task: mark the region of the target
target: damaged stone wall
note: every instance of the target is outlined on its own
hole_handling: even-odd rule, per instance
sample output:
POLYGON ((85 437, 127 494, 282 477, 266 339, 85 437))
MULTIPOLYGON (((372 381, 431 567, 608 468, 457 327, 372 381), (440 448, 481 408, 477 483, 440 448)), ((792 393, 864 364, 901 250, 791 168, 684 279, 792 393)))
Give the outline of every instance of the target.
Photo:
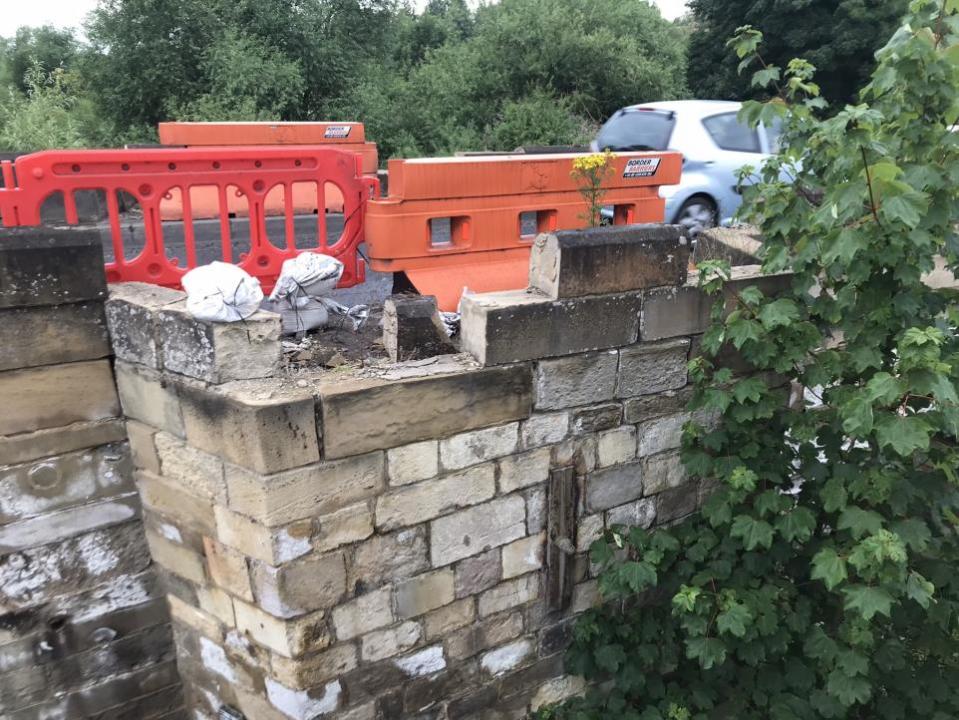
POLYGON ((166 603, 156 581, 144 536, 126 433, 114 383, 104 309, 106 293, 99 233, 80 230, 0 230, 0 717, 10 720, 72 720, 80 718, 182 718, 182 700, 166 603))
POLYGON ((280 365, 279 317, 262 312, 244 323, 213 326, 190 318, 181 294, 133 284, 116 287, 108 304, 120 397, 128 422, 150 549, 165 578, 188 705, 195 718, 382 720, 507 720, 582 690, 582 682, 565 674, 562 659, 575 615, 599 599, 586 548, 608 525, 671 523, 695 511, 706 489, 686 477, 678 452, 689 392, 686 364, 706 326, 709 304, 686 276, 688 249, 679 229, 617 228, 539 237, 533 250, 532 290, 464 298, 461 356, 291 372, 280 365))

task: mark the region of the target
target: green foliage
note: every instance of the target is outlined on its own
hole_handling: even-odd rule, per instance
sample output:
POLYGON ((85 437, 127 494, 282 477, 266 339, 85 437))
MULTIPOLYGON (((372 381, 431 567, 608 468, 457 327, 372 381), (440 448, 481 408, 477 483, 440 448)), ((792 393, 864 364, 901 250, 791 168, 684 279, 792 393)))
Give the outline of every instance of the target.
POLYGON ((737 72, 737 63, 724 49, 725 42, 739 26, 751 24, 765 35, 762 57, 772 65, 784 66, 791 57, 804 57, 821 70, 817 76, 824 97, 832 103, 854 102, 856 92, 867 80, 874 65, 873 53, 898 24, 906 9, 908 0, 805 0, 801 2, 779 2, 775 0, 690 0, 693 30, 690 36, 688 83, 694 96, 703 98, 740 99, 762 96, 765 80, 774 79, 772 71, 760 70, 753 81, 737 72))
MULTIPOLYGON (((768 65, 760 58, 762 35, 742 27, 732 44, 744 68, 755 69, 776 94, 772 101, 747 103, 741 115, 750 122, 784 120, 784 152, 768 162, 745 192, 745 216, 762 227, 765 272, 793 271, 790 289, 772 298, 753 286, 713 304, 713 325, 703 338, 704 356, 689 364, 697 386, 682 448, 687 469, 712 491, 701 514, 669 529, 616 528, 592 546, 591 559, 601 567, 599 587, 608 604, 585 614, 577 625, 567 669, 594 681, 597 690, 543 715, 568 720, 668 718, 771 720, 947 720, 959 716, 959 420, 959 315, 954 296, 922 283, 940 256, 954 273, 959 265, 959 241, 954 224, 959 208, 959 135, 951 131, 959 118, 959 4, 953 0, 913 0, 905 23, 877 54, 878 64, 857 105, 848 105, 828 119, 808 62, 768 65), (755 374, 737 379, 714 359, 734 348, 755 374), (817 400, 800 409, 788 403, 784 379, 796 378, 817 400)), ((714 261, 699 268, 703 290, 721 297, 728 268, 714 261)))
POLYGON ((26 93, 21 93, 12 86, 0 90, 7 95, 0 104, 0 151, 17 151, 24 152, 52 147, 83 147, 86 143, 82 125, 82 117, 79 99, 71 86, 71 79, 63 69, 57 69, 47 74, 37 63, 25 74, 26 93))

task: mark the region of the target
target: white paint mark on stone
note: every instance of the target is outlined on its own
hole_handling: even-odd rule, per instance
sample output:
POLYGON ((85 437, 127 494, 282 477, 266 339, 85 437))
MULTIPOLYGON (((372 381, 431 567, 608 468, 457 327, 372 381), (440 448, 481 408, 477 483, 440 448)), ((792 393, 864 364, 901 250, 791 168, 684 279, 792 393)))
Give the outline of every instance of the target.
POLYGON ((229 682, 233 683, 237 680, 236 675, 230 662, 223 648, 206 638, 200 636, 201 660, 204 666, 212 672, 222 677, 229 682))
POLYGON ((285 527, 275 534, 275 552, 278 563, 286 562, 302 556, 310 552, 311 548, 310 538, 301 536, 299 537, 292 536, 285 527))
POLYGON ((338 680, 330 683, 325 686, 322 697, 314 698, 304 691, 290 689, 270 678, 266 678, 266 687, 269 700, 276 708, 294 720, 311 720, 315 717, 333 712, 338 706, 342 689, 338 680))
POLYGON ((174 542, 181 543, 183 542, 182 536, 178 528, 168 523, 161 523, 158 527, 160 534, 165 538, 174 542))
POLYGON ((446 665, 442 646, 438 645, 423 650, 408 656, 395 660, 394 664, 409 676, 414 677, 419 677, 433 674, 444 669, 446 665))
POLYGON ((91 574, 96 576, 110 572, 117 567, 120 562, 120 558, 115 549, 103 543, 100 534, 90 534, 80 538, 77 545, 78 550, 84 563, 91 574))
POLYGON ((492 675, 497 676, 515 668, 531 653, 532 646, 529 640, 521 640, 503 646, 485 654, 481 660, 481 667, 492 675))

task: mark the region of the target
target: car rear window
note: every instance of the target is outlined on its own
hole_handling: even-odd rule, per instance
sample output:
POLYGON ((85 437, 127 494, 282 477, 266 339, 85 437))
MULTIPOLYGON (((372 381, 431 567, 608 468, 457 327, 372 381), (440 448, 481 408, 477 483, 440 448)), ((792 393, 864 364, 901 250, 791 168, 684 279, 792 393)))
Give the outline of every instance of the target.
POLYGON ((597 137, 597 143, 600 149, 623 150, 666 150, 675 121, 673 112, 634 110, 630 109, 617 112, 601 129, 597 137))
POLYGON ((702 123, 712 138, 721 149, 735 151, 760 153, 761 149, 757 132, 739 121, 736 113, 725 113, 703 119, 702 123))

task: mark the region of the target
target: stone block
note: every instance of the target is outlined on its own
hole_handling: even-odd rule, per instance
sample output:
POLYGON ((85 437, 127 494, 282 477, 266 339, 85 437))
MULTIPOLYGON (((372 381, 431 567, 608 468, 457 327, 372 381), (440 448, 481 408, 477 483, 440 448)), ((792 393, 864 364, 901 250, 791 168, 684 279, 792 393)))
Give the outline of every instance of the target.
POLYGON ((439 444, 441 465, 448 470, 460 469, 486 461, 512 454, 517 449, 519 424, 511 423, 506 425, 492 427, 460 434, 443 440, 439 444))
POLYGON ((554 299, 606 294, 666 286, 682 285, 686 280, 690 249, 685 228, 677 225, 639 224, 561 231, 554 234, 540 234, 531 247, 529 285, 554 299))
POLYGON ((536 364, 535 381, 535 407, 539 410, 559 409, 613 400, 617 381, 618 352, 614 351, 578 355, 573 357, 542 361, 536 364))
POLYGON ((412 576, 429 568, 428 546, 425 534, 425 527, 406 529, 386 535, 376 535, 361 543, 355 547, 349 575, 349 587, 351 592, 361 592, 389 581, 398 581, 412 576))
POLYGON ((532 641, 528 639, 521 639, 497 648, 484 654, 480 660, 480 667, 491 676, 499 676, 511 671, 525 664, 530 659, 535 656, 534 647, 532 641))
POLYGON ((266 682, 267 696, 271 704, 283 713, 283 715, 294 720, 310 720, 334 712, 340 706, 342 689, 338 680, 332 681, 322 688, 309 691, 291 690, 267 677, 266 682))
POLYGON ((314 551, 319 552, 326 552, 337 548, 341 546, 363 540, 373 534, 373 513, 367 503, 359 503, 316 519, 312 542, 314 551))
POLYGON ((142 469, 136 472, 136 481, 143 504, 148 510, 170 518, 175 518, 178 523, 201 534, 208 536, 214 536, 216 526, 213 507, 210 502, 192 495, 179 485, 142 469))
POLYGON ((206 559, 208 573, 215 584, 232 594, 252 604, 254 600, 246 556, 239 552, 208 537, 204 537, 204 554, 206 559))
POLYGON ((601 538, 605 529, 604 518, 603 513, 592 515, 588 515, 581 518, 577 524, 576 531, 576 553, 582 553, 588 552, 592 543, 601 538))
POLYGON ((638 447, 638 457, 644 457, 679 448, 681 445, 683 425, 691 418, 689 414, 684 413, 664 417, 642 423, 638 427, 639 438, 638 447))
POLYGON ((642 299, 638 294, 606 295, 558 300, 552 300, 540 294, 519 290, 464 296, 460 302, 462 347, 482 364, 487 366, 569 355, 631 344, 637 340, 642 299))
POLYGON ((216 536, 219 541, 238 550, 248 556, 274 565, 290 561, 311 552, 312 522, 308 519, 297 521, 281 527, 267 527, 243 515, 231 511, 221 506, 213 507, 216 524, 216 536))
POLYGON ((182 384, 178 389, 186 436, 189 444, 241 466, 262 473, 273 473, 319 461, 319 449, 312 396, 304 392, 274 393, 271 385, 246 389, 202 388, 182 384))
POLYGON ((523 538, 503 546, 502 553, 503 579, 509 579, 532 572, 540 570, 543 566, 544 560, 545 533, 541 533, 536 535, 523 538))
POLYGON ((0 556, 36 547, 50 545, 100 529, 133 521, 139 517, 139 502, 134 492, 124 496, 114 497, 88 504, 80 505, 0 526, 0 556))
POLYGON ((395 295, 385 300, 383 310, 383 342, 391 361, 398 362, 421 359, 458 352, 457 348, 450 340, 437 307, 435 296, 405 295, 395 295))
POLYGON ((453 633, 446 640, 446 645, 450 658, 456 660, 462 660, 473 656, 488 649, 516 639, 523 634, 524 626, 522 613, 512 612, 485 619, 453 633))
POLYGON ((133 463, 136 468, 146 470, 154 474, 160 474, 160 461, 154 441, 155 429, 136 420, 126 420, 126 427, 133 463))
POLYGON ((42 227, 3 228, 0 244, 0 308, 45 306, 92 300, 102 300, 107 296, 103 256, 99 230, 77 227, 42 227))
POLYGON ((671 523, 686 517, 698 509, 698 484, 693 482, 662 491, 651 498, 655 503, 656 507, 657 521, 662 524, 671 523))
POLYGON ((390 382, 381 379, 334 383, 320 389, 324 448, 325 457, 336 458, 448 436, 457 433, 523 419, 529 415, 531 406, 531 378, 528 366, 517 365, 508 367, 471 370, 406 379, 390 382), (402 412, 386 412, 383 408, 401 408, 402 412))
POLYGON ((394 620, 391 598, 391 590, 388 586, 361 596, 354 600, 334 608, 332 615, 332 622, 338 640, 348 640, 392 624, 394 620))
POLYGON ((587 686, 584 678, 577 676, 564 675, 547 681, 540 686, 532 697, 530 703, 530 708, 534 713, 545 707, 558 705, 571 698, 585 694, 587 686))
POLYGON ((106 303, 106 318, 114 354, 118 359, 158 369, 162 367, 160 357, 156 324, 156 313, 159 309, 182 301, 186 297, 184 292, 145 283, 130 282, 109 285, 109 299, 106 303))
POLYGON ((310 465, 271 475, 261 475, 233 466, 226 467, 226 478, 231 509, 249 516, 268 526, 275 526, 314 516, 328 514, 376 496, 385 486, 385 459, 382 451, 369 454, 310 465))
POLYGON ((546 481, 548 477, 551 463, 551 453, 550 448, 544 447, 524 453, 506 457, 498 462, 499 472, 499 493, 505 494, 546 481))
POLYGON ((678 390, 687 384, 687 364, 690 344, 687 338, 652 344, 641 344, 620 350, 620 360, 617 390, 617 397, 630 397, 638 395, 648 395, 673 390, 678 390))
POLYGON ((570 414, 565 412, 558 413, 535 414, 522 424, 520 434, 522 447, 529 449, 560 442, 567 436, 570 424, 570 414))
POLYGON ((241 322, 215 323, 198 320, 191 315, 184 304, 163 307, 156 312, 156 330, 159 341, 160 362, 165 370, 212 383, 224 383, 228 381, 273 377, 279 368, 281 357, 281 317, 275 313, 259 311, 241 322))
POLYGON ((489 463, 436 479, 401 488, 376 498, 376 528, 382 530, 390 530, 419 523, 459 509, 480 503, 493 497, 496 492, 494 464, 489 463))
POLYGON ((547 506, 545 486, 529 490, 524 493, 527 512, 527 530, 528 534, 535 534, 545 529, 547 521, 547 506))
POLYGON ((628 399, 624 402, 624 418, 627 423, 634 424, 657 418, 682 412, 687 406, 692 396, 693 386, 687 386, 678 390, 672 390, 653 395, 641 396, 628 399))
POLYGON ((623 407, 617 403, 610 403, 602 405, 580 409, 572 413, 571 424, 573 434, 580 435, 600 432, 618 427, 621 423, 623 418, 623 407))
POLYGON ((374 631, 363 636, 361 642, 361 654, 364 661, 369 662, 375 662, 395 656, 407 651, 416 646, 422 638, 422 627, 417 623, 408 621, 396 626, 382 630, 374 631))
POLYGON ((455 597, 460 598, 474 595, 495 585, 501 580, 502 572, 501 552, 498 548, 494 548, 480 554, 464 559, 455 565, 455 597))
POLYGON ((586 480, 585 506, 591 512, 602 511, 640 498, 643 493, 642 470, 643 464, 640 460, 632 463, 619 465, 593 471, 586 480))
POLYGON ((648 293, 644 302, 640 330, 640 340, 651 341, 691 335, 702 334, 709 326, 713 300, 693 284, 679 287, 662 288, 648 293))
POLYGON ((68 452, 35 461, 0 466, 0 526, 77 505, 135 492, 129 454, 124 444, 118 443, 81 451, 68 452))
POLYGON ((590 580, 585 582, 577 584, 573 590, 571 609, 572 614, 579 613, 589 609, 598 605, 601 599, 597 580, 590 580))
POLYGON ((486 617, 536 600, 539 596, 539 577, 537 573, 530 574, 506 581, 485 592, 479 596, 478 607, 480 617, 486 617))
POLYGON ((336 645, 319 653, 302 657, 295 660, 279 655, 271 655, 271 674, 276 680, 290 688, 307 689, 327 682, 358 667, 358 656, 356 647, 350 643, 336 645))
POLYGON ((637 446, 637 434, 634 426, 623 426, 597 435, 597 467, 606 467, 630 462, 635 459, 637 446))
POLYGON ((0 435, 10 435, 50 428, 57 428, 74 423, 94 421, 119 416, 120 409, 109 360, 96 360, 0 372, 0 395, 3 399, 3 411, 0 415, 0 435))
POLYGON ((482 553, 488 549, 506 544, 526 534, 525 502, 521 496, 512 495, 434 520, 430 525, 430 551, 432 566, 437 567, 444 566, 461 559, 482 553))
POLYGON ((667 452, 647 457, 643 471, 644 481, 644 494, 653 495, 668 489, 677 487, 688 481, 688 475, 678 452, 667 452))
POLYGON ((607 526, 621 525, 631 527, 650 528, 657 518, 657 503, 651 498, 642 498, 640 499, 608 510, 606 514, 607 526))
POLYGON ((427 641, 431 641, 444 638, 452 632, 472 623, 475 618, 475 603, 472 597, 467 597, 435 610, 426 615, 423 619, 425 630, 425 637, 427 641))
POLYGON ((324 612, 317 612, 292 620, 278 618, 257 607, 234 598, 234 605, 237 627, 240 631, 248 634, 253 641, 288 658, 295 658, 324 649, 330 645, 332 640, 327 625, 327 619, 324 612))
POLYGON ((418 576, 396 584, 394 599, 397 617, 401 619, 413 618, 453 602, 454 598, 454 573, 452 569, 446 569, 418 576))
POLYGON ((154 443, 160 463, 161 474, 186 488, 193 495, 226 505, 226 487, 223 462, 217 457, 190 446, 175 436, 162 431, 155 434, 154 443))
POLYGON ((0 435, 0 457, 8 464, 22 463, 68 452, 121 441, 127 436, 123 421, 119 419, 111 418, 89 422, 73 423, 62 427, 42 429, 32 432, 24 432, 11 435, 0 435))
POLYGON ((147 530, 146 537, 152 559, 165 570, 197 585, 203 585, 206 581, 205 564, 203 558, 198 553, 147 530))
POLYGON ((93 302, 44 307, 20 308, 0 310, 0 371, 14 369, 98 359, 110 356, 110 345, 107 334, 102 303, 93 302))
POLYGON ((346 568, 343 553, 338 552, 325 555, 302 558, 277 567, 259 562, 252 562, 250 575, 258 607, 275 616, 285 618, 297 617, 314 611, 328 609, 340 601, 346 591, 346 568))
POLYGON ((120 402, 125 416, 170 433, 178 437, 184 437, 185 432, 180 403, 176 389, 159 372, 125 362, 119 361, 115 365, 116 381, 120 402))
POLYGON ((437 645, 417 652, 394 661, 394 665, 404 672, 409 677, 425 677, 441 671, 447 668, 442 645, 437 645))
POLYGON ((434 477, 439 473, 438 449, 439 443, 433 439, 422 442, 414 443, 387 450, 387 461, 389 480, 390 485, 404 485, 414 483, 434 477))
POLYGON ((224 628, 216 618, 186 603, 174 595, 168 595, 167 600, 169 604, 170 617, 174 623, 182 623, 203 636, 217 640, 221 640, 224 633, 224 628))

